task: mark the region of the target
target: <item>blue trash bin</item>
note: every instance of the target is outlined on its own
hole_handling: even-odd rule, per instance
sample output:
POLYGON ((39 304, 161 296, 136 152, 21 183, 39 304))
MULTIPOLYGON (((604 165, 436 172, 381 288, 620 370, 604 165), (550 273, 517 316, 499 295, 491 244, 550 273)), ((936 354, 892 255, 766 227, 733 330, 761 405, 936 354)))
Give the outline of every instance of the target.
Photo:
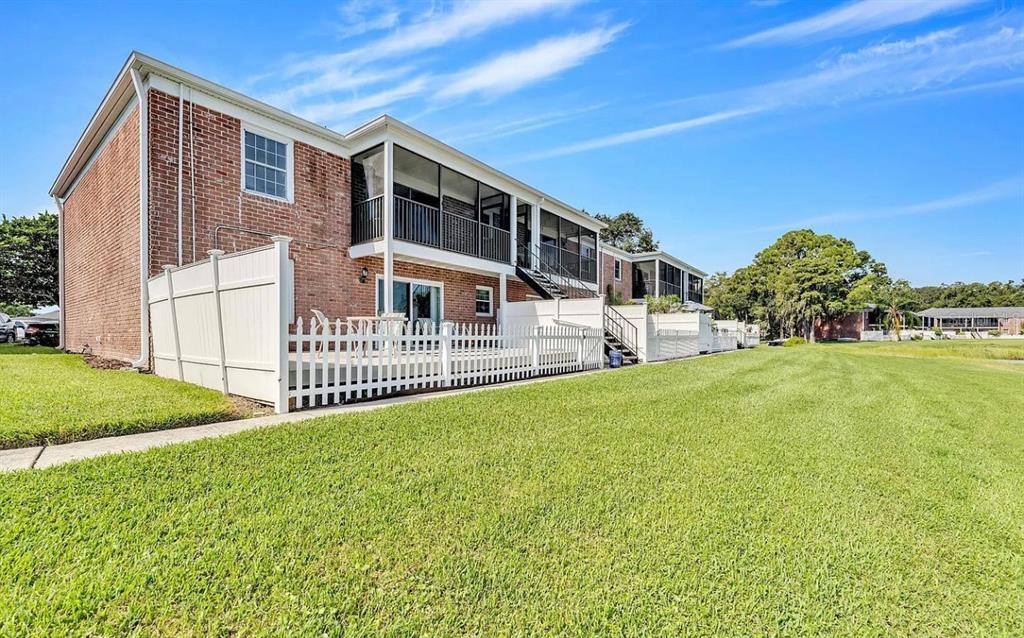
POLYGON ((611 350, 609 354, 609 368, 620 368, 622 364, 622 353, 617 350, 611 350))

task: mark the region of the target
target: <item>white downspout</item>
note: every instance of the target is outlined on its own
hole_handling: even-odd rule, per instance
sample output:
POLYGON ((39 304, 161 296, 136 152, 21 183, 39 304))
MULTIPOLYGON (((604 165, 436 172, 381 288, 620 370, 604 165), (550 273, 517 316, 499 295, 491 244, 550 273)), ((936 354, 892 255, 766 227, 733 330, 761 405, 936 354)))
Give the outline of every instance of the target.
POLYGON ((65 347, 65 307, 64 292, 65 288, 64 273, 64 233, 63 228, 64 212, 63 201, 58 197, 54 195, 54 199, 58 213, 58 281, 59 341, 58 348, 63 350, 65 347))
POLYGON ((178 110, 177 147, 177 266, 183 265, 183 195, 182 191, 183 181, 183 95, 184 86, 183 83, 179 83, 178 89, 179 93, 178 110))
POLYGON ((138 368, 149 367, 149 322, 148 289, 149 254, 148 219, 148 106, 146 95, 140 75, 136 68, 130 70, 139 105, 139 228, 140 270, 140 354, 138 359, 132 362, 132 366, 138 368))

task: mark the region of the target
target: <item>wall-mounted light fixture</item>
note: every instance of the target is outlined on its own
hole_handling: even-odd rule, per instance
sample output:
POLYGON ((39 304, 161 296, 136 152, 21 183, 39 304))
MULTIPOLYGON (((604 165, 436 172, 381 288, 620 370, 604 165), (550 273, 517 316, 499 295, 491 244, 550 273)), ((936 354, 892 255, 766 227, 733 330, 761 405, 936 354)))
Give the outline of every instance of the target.
POLYGON ((365 265, 361 270, 359 277, 359 283, 366 283, 369 273, 368 269, 365 265))

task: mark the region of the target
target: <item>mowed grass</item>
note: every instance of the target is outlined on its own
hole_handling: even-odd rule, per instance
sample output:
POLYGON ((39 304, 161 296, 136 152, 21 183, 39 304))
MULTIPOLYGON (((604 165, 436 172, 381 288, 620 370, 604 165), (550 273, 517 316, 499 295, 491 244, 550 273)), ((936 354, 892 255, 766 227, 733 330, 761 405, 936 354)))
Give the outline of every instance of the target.
POLYGON ((1024 339, 983 339, 979 340, 943 340, 913 341, 828 344, 834 347, 847 347, 863 353, 896 355, 918 357, 946 357, 970 359, 1009 360, 1024 360, 1024 339))
POLYGON ((880 356, 825 345, 755 350, 446 398, 54 468, 0 476, 0 635, 530 635, 1022 635, 1024 625, 1024 373, 961 360, 880 356))
POLYGON ((106 436, 218 421, 231 418, 240 413, 235 403, 220 393, 196 386, 133 372, 92 369, 80 356, 63 354, 51 348, 4 345, 0 347, 0 449, 59 443, 106 436))

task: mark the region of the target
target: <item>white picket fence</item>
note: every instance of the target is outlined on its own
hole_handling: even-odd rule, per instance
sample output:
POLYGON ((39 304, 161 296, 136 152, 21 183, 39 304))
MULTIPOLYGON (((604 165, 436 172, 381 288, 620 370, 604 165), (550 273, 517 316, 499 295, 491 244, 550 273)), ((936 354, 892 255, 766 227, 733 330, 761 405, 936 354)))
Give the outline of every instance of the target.
POLYGON ((295 323, 295 334, 289 335, 291 363, 287 394, 296 409, 356 400, 378 398, 401 392, 470 386, 601 368, 603 364, 603 330, 573 326, 499 326, 492 324, 463 324, 443 323, 439 328, 430 322, 367 320, 304 321, 300 317, 295 323))

